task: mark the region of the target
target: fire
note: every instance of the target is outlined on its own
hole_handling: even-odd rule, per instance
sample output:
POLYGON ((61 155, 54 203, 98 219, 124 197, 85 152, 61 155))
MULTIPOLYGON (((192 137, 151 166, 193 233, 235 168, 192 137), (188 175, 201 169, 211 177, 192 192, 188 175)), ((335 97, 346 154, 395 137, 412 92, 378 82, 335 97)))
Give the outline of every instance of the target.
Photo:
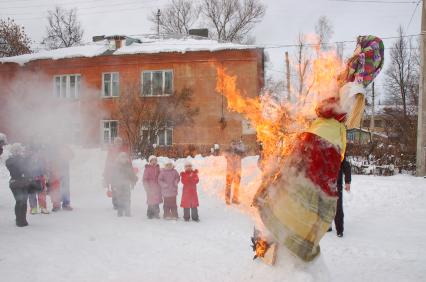
MULTIPOLYGON (((226 97, 228 104, 228 109, 241 114, 248 120, 256 130, 257 136, 257 140, 263 144, 263 173, 267 174, 274 170, 273 166, 279 165, 279 161, 284 160, 291 150, 297 135, 305 130, 309 127, 310 123, 315 117, 315 109, 318 103, 325 98, 337 95, 339 86, 337 79, 343 68, 342 62, 339 58, 334 50, 323 51, 316 49, 316 59, 312 62, 311 71, 308 76, 305 83, 309 86, 310 94, 302 97, 297 97, 297 101, 289 101, 281 102, 276 100, 269 92, 254 98, 245 96, 237 86, 237 77, 229 74, 226 68, 215 64, 217 75, 216 91, 226 97)), ((241 189, 243 193, 249 193, 251 198, 259 187, 260 179, 252 182, 257 187, 245 187, 241 189)), ((249 200, 248 207, 252 203, 249 200)), ((274 177, 273 173, 270 177, 274 177)))

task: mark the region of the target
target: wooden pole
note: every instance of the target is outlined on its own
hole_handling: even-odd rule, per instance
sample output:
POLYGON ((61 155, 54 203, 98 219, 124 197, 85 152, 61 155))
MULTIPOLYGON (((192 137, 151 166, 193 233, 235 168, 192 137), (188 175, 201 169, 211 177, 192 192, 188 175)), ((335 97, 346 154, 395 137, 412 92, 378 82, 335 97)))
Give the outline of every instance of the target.
POLYGON ((421 30, 421 72, 420 70, 421 76, 419 88, 418 117, 417 145, 416 164, 417 172, 417 176, 426 176, 426 92, 425 94, 426 88, 426 38, 425 34, 426 30, 426 9, 425 0, 423 0, 422 7, 421 30))
POLYGON ((372 112, 370 122, 371 142, 373 142, 374 135, 375 123, 375 84, 373 81, 372 86, 372 112))
POLYGON ((290 101, 291 101, 291 88, 290 73, 290 69, 289 56, 287 51, 285 52, 286 68, 286 78, 287 96, 287 100, 290 101))

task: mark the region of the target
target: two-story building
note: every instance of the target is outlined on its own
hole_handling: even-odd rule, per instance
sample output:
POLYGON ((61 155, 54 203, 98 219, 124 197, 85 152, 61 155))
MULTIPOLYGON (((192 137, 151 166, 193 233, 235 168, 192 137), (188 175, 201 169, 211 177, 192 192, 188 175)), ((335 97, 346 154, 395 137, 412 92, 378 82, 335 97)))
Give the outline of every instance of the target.
MULTIPOLYGON (((224 66, 228 73, 237 77, 237 85, 247 97, 256 97, 260 92, 264 84, 264 56, 263 49, 252 46, 220 42, 197 36, 130 36, 117 35, 113 36, 94 36, 92 42, 86 45, 59 49, 0 59, 0 131, 9 135, 9 139, 20 141, 25 130, 14 125, 12 117, 4 107, 13 99, 16 94, 10 85, 25 84, 22 73, 38 74, 47 80, 46 91, 40 91, 38 101, 43 104, 43 97, 53 98, 58 105, 67 104, 71 110, 72 121, 60 127, 68 127, 73 139, 86 146, 109 145, 116 137, 122 135, 122 129, 116 113, 118 101, 128 85, 135 85, 138 89, 135 95, 139 95, 141 99, 163 99, 184 88, 190 88, 193 92, 191 105, 199 109, 193 123, 175 127, 171 125, 159 131, 156 140, 151 141, 159 146, 169 146, 189 144, 197 146, 227 145, 231 140, 243 137, 250 147, 255 145, 256 135, 241 115, 231 112, 227 108, 227 101, 216 89, 217 76, 216 65, 224 66)), ((37 95, 26 89, 24 95, 37 95)), ((32 124, 32 118, 28 116, 28 124, 32 124)))

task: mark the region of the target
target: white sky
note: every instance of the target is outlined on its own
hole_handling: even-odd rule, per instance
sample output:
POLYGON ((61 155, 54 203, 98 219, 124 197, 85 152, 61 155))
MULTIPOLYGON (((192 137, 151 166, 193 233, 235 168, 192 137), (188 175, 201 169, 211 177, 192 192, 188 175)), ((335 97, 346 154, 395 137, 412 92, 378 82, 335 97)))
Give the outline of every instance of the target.
MULTIPOLYGON (((256 28, 254 32, 257 44, 294 44, 299 33, 313 33, 316 20, 322 15, 327 16, 332 22, 335 32, 332 41, 339 41, 354 40, 359 35, 373 34, 383 38, 397 35, 397 29, 400 24, 406 29, 415 9, 417 0, 381 0, 377 2, 409 2, 407 3, 366 3, 340 2, 325 0, 265 0, 267 11, 265 18, 256 28)), ((85 40, 90 42, 92 35, 113 34, 133 34, 152 33, 152 24, 147 21, 147 15, 152 11, 163 7, 169 0, 27 0, 0 0, 0 18, 11 17, 19 24, 24 26, 28 35, 36 42, 40 42, 45 32, 46 21, 46 11, 57 5, 67 8, 77 7, 80 19, 85 31, 85 40)), ((284 53, 287 49, 291 55, 295 50, 291 48, 267 49, 271 59, 270 69, 276 70, 269 73, 281 77, 284 66, 284 53)), ((420 3, 406 34, 419 34, 420 28, 421 4, 420 3)), ((345 51, 350 53, 354 46, 351 42, 345 45, 345 51)), ((385 40, 385 45, 389 46, 392 40, 385 40)))

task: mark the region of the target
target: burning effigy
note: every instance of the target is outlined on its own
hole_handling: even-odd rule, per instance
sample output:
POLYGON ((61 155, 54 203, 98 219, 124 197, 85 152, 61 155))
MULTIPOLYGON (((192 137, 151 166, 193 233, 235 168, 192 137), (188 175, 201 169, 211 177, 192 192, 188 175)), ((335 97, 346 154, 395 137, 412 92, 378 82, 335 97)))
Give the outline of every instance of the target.
POLYGON ((275 252, 277 248, 283 246, 296 256, 306 262, 313 261, 320 252, 319 242, 327 231, 335 216, 337 200, 337 177, 346 148, 346 129, 358 127, 364 110, 366 88, 380 72, 384 59, 384 46, 382 40, 374 36, 359 36, 353 56, 340 69, 333 56, 321 56, 314 64, 315 83, 318 91, 322 93, 316 103, 311 106, 315 109, 316 117, 313 121, 305 118, 304 111, 297 110, 297 114, 292 114, 291 108, 283 107, 280 111, 277 119, 264 118, 261 102, 255 99, 242 98, 235 85, 235 78, 228 76, 225 69, 218 68, 218 88, 228 99, 228 105, 231 109, 244 114, 254 125, 258 134, 258 139, 262 142, 268 156, 264 160, 266 164, 261 183, 253 200, 253 205, 257 208, 261 221, 256 228, 252 239, 255 257, 270 256, 270 263, 274 263, 275 257, 267 252, 275 252), (299 124, 299 131, 289 130, 295 124, 299 124))

